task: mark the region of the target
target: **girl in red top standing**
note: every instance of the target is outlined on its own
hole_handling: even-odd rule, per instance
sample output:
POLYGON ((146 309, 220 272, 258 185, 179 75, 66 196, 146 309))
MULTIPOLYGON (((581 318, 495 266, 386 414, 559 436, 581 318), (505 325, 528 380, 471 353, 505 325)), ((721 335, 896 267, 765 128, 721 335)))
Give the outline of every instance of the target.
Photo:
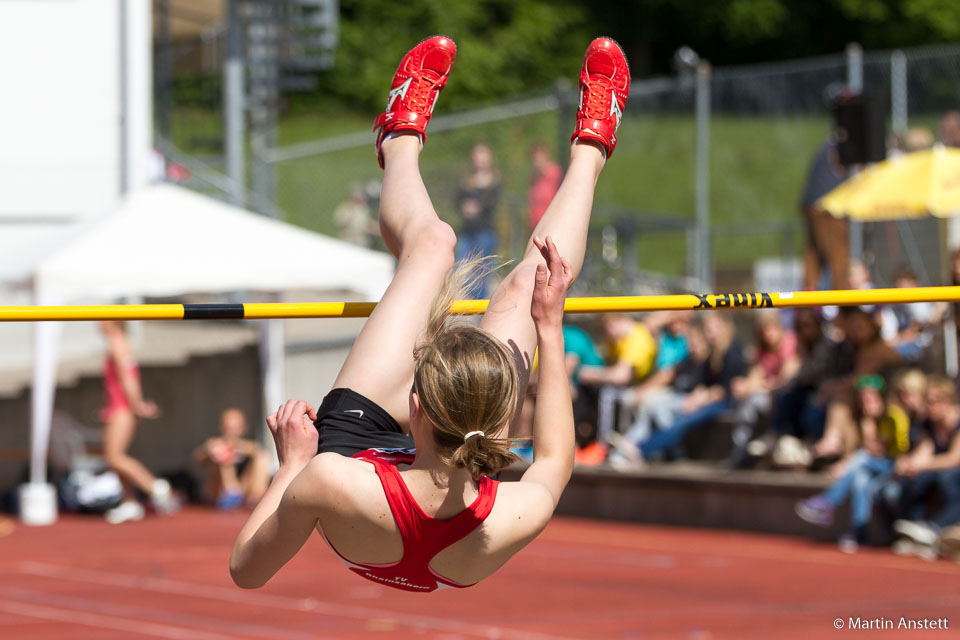
POLYGON ((573 466, 574 427, 561 328, 564 297, 582 265, 595 183, 616 142, 615 133, 629 89, 629 70, 618 44, 600 37, 589 45, 580 75, 581 97, 567 175, 538 225, 522 259, 498 286, 479 325, 447 323, 451 303, 486 273, 472 260, 454 267, 455 234, 436 214, 419 175, 418 158, 435 101, 453 65, 456 49, 451 39, 439 36, 424 40, 404 57, 394 78, 385 113, 376 119, 378 156, 385 169, 380 214, 382 237, 399 262, 393 281, 359 334, 331 391, 317 410, 302 401, 290 400, 267 420, 277 445, 280 467, 265 495, 238 535, 230 561, 231 576, 240 587, 259 588, 282 567, 315 531, 320 533, 355 573, 383 585, 416 592, 471 585, 492 574, 547 526, 573 466), (519 481, 498 483, 490 478, 514 461, 505 432, 518 416, 534 353, 539 346, 539 389, 533 427, 534 461, 519 481), (416 451, 395 449, 416 443, 416 451))
POLYGON ((108 346, 108 352, 104 362, 103 374, 105 402, 99 416, 104 425, 103 444, 106 465, 120 477, 123 488, 123 501, 105 514, 108 521, 115 524, 143 519, 145 512, 144 508, 133 496, 133 487, 138 488, 149 496, 158 512, 169 513, 176 508, 169 483, 165 480, 156 478, 140 461, 130 456, 127 452, 135 434, 137 418, 155 418, 159 413, 157 405, 144 399, 140 379, 139 369, 123 324, 116 321, 104 321, 99 324, 108 346))

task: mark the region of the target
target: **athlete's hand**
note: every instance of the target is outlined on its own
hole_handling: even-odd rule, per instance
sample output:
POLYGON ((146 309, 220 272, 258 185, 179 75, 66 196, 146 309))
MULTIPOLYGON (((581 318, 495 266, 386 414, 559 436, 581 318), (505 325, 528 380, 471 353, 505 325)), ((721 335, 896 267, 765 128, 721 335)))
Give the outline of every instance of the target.
POLYGON ((306 466, 317 454, 318 442, 318 432, 313 423, 317 418, 315 409, 306 402, 299 400, 288 400, 285 404, 280 406, 277 412, 267 417, 267 423, 275 442, 280 466, 294 467, 299 470, 306 466))
POLYGON ((547 262, 538 265, 535 277, 535 285, 531 307, 531 315, 538 330, 551 329, 561 330, 563 311, 566 294, 573 281, 572 269, 568 261, 561 256, 553 240, 548 235, 544 241, 535 236, 532 241, 547 262))

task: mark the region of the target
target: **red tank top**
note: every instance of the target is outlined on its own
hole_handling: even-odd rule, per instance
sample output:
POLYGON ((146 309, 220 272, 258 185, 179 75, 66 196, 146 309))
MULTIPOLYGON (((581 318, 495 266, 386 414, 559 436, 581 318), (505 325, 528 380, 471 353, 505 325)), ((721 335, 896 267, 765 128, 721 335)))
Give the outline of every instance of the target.
POLYGON ((496 497, 498 482, 486 477, 479 478, 479 495, 473 503, 451 519, 439 520, 428 516, 417 503, 397 470, 396 465, 413 463, 414 455, 408 450, 382 450, 370 449, 352 456, 373 464, 380 480, 403 543, 403 557, 399 562, 384 564, 361 564, 346 559, 330 544, 331 548, 352 571, 374 582, 406 591, 427 592, 449 587, 464 588, 473 585, 462 585, 446 579, 433 572, 429 565, 436 554, 463 538, 476 529, 491 512, 496 497))
MULTIPOLYGON (((107 419, 112 412, 118 409, 131 409, 130 404, 119 378, 114 358, 108 356, 105 360, 103 371, 104 393, 104 406, 101 412, 101 419, 107 419)), ((131 358, 127 365, 135 378, 139 381, 139 369, 136 361, 131 358)))

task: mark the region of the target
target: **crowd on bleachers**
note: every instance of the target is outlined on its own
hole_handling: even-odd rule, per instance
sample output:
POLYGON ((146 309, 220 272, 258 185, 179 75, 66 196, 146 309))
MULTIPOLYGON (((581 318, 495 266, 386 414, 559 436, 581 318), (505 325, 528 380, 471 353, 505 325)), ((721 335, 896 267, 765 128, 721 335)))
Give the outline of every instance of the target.
MULTIPOLYGON (((796 505, 798 516, 817 525, 832 526, 836 508, 849 499, 853 518, 840 544, 849 551, 865 541, 871 516, 882 512, 901 538, 898 549, 926 554, 940 543, 943 531, 960 521, 960 409, 956 380, 944 377, 945 322, 954 312, 947 304, 916 303, 873 307, 770 309, 749 312, 685 311, 654 313, 641 317, 603 313, 593 324, 569 325, 565 331, 578 434, 577 462, 582 465, 604 464, 623 469, 640 469, 649 464, 692 459, 687 444, 708 430, 726 434, 723 463, 731 469, 805 469, 827 473, 835 482, 827 492, 796 505)), ((863 265, 853 261, 847 276, 856 288, 873 287, 863 265)), ((896 287, 917 286, 910 269, 900 268, 890 279, 896 287)), ((955 278, 960 283, 960 252, 954 258, 955 278)))

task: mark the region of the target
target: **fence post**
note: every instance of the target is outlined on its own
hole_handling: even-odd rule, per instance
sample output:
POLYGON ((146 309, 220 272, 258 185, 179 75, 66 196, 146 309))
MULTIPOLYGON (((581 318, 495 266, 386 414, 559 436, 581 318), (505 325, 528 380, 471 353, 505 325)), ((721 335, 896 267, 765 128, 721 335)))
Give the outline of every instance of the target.
POLYGON ((890 61, 891 85, 891 126, 894 134, 901 135, 907 133, 908 123, 908 108, 907 63, 906 56, 902 50, 896 50, 891 54, 890 61))
POLYGON ((696 180, 695 196, 696 200, 697 236, 697 277, 705 287, 712 290, 712 267, 710 239, 710 218, 709 192, 710 170, 709 160, 710 146, 709 142, 710 130, 710 91, 711 69, 709 62, 701 61, 697 67, 695 98, 696 106, 696 180))
MULTIPOLYGON (((849 43, 846 49, 847 81, 848 90, 857 95, 863 91, 863 52, 861 46, 856 43, 849 43)), ((863 258, 863 223, 850 219, 850 258, 858 260, 863 258)))
POLYGON ((235 206, 245 206, 245 160, 244 115, 245 110, 244 67, 242 47, 242 27, 238 12, 238 0, 227 0, 228 10, 226 37, 226 60, 224 65, 223 90, 224 143, 227 174, 229 178, 229 199, 235 206))

